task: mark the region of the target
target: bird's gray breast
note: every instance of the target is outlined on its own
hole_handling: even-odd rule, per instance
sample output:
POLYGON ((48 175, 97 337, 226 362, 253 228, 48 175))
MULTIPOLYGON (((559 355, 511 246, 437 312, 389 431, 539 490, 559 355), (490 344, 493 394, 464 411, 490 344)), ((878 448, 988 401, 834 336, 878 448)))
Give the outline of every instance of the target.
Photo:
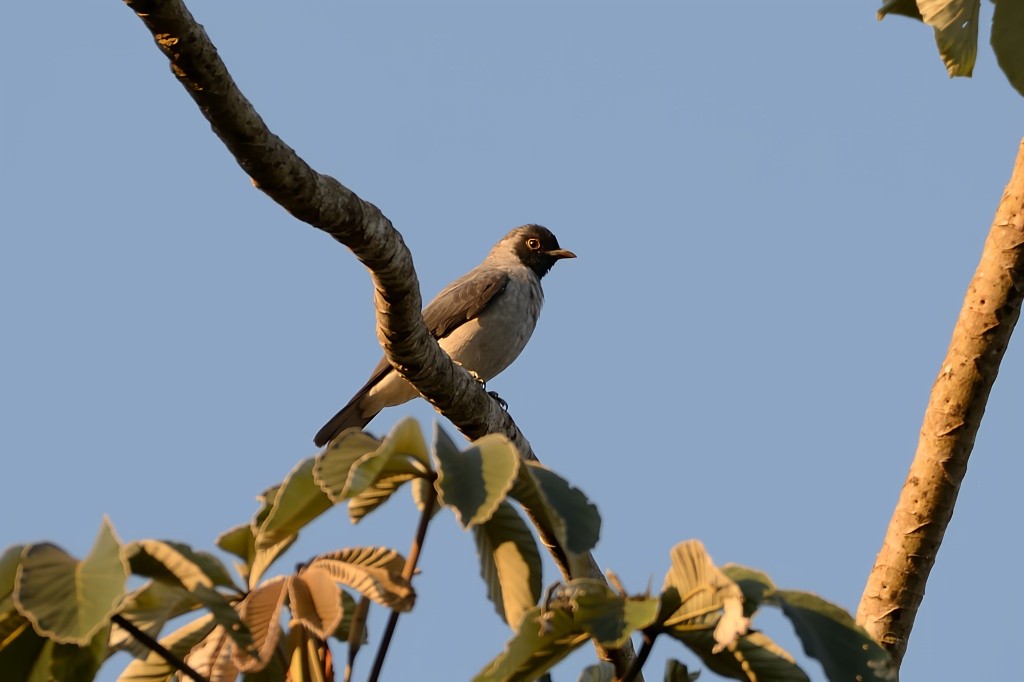
POLYGON ((543 302, 543 294, 539 279, 527 267, 517 267, 508 271, 509 281, 503 292, 486 306, 478 316, 462 324, 438 342, 447 353, 464 367, 477 373, 484 381, 488 381, 505 369, 516 359, 525 347, 535 328, 543 302))

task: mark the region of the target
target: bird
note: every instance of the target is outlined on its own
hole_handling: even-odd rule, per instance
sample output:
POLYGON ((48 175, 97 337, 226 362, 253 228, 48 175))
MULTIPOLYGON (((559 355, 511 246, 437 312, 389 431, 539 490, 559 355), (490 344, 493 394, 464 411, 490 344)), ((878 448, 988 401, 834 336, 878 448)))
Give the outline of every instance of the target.
MULTIPOLYGON (((561 248, 554 234, 542 225, 528 224, 512 229, 491 250, 480 264, 445 287, 423 310, 423 317, 429 331, 448 355, 482 382, 488 382, 509 366, 522 352, 534 331, 543 302, 541 280, 560 259, 577 258, 572 251, 561 248)), ((322 447, 349 428, 363 428, 385 407, 400 405, 420 395, 383 357, 366 383, 339 412, 322 427, 313 439, 316 447, 322 447)))

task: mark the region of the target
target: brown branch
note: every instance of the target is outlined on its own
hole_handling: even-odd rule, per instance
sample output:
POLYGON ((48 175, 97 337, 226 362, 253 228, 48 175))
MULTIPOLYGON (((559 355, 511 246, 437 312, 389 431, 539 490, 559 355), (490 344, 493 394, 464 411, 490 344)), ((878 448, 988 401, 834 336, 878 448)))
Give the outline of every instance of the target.
MULTIPOLYGON (((537 460, 528 441, 507 412, 464 369, 454 364, 428 332, 421 316, 422 301, 411 256, 400 234, 375 205, 365 201, 335 179, 314 170, 270 130, 234 82, 203 27, 196 22, 181 0, 124 0, 151 32, 159 49, 168 58, 173 74, 187 91, 219 137, 257 187, 296 218, 328 233, 348 248, 370 271, 375 287, 377 334, 388 362, 471 441, 493 432, 507 435, 525 459, 537 460)), ((582 576, 604 578, 591 554, 569 557, 557 544, 553 530, 536 524, 543 541, 553 548, 553 556, 566 579, 582 576)), ((621 674, 634 656, 630 645, 620 652, 609 652, 599 648, 599 655, 612 658, 621 674)))
POLYGON ((990 392, 1024 300, 1024 145, 1022 141, 1011 178, 996 213, 978 267, 971 282, 947 352, 926 409, 917 450, 878 557, 868 579, 857 614, 857 621, 889 651, 897 668, 905 653, 910 632, 925 590, 925 585, 952 513, 990 392))

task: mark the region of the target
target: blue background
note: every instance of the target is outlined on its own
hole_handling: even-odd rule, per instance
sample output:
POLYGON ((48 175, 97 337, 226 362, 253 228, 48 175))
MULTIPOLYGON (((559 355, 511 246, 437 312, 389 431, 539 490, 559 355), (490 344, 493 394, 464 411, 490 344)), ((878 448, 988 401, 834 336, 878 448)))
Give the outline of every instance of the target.
MULTIPOLYGON (((633 591, 660 586, 674 543, 700 537, 718 563, 737 562, 763 569, 782 587, 811 590, 854 611, 915 448, 922 413, 1022 134, 1022 102, 999 71, 986 41, 992 5, 984 3, 976 78, 948 80, 928 27, 897 17, 876 23, 873 3, 255 2, 192 0, 191 9, 268 125, 317 169, 338 178, 390 217, 413 251, 425 298, 474 265, 511 226, 539 221, 580 257, 559 264, 545 281, 547 303, 534 339, 515 365, 493 382, 542 460, 587 492, 605 521, 596 557, 633 591)), ((123 539, 174 538, 208 549, 219 532, 250 518, 257 494, 314 451, 311 435, 361 385, 378 357, 370 281, 360 263, 328 237, 295 220, 251 186, 175 79, 140 21, 121 2, 15 2, 4 4, 0 46, 0 297, 0 455, 3 459, 0 544, 48 539, 84 556, 105 513, 123 539)), ((1016 339, 1006 357, 904 661, 904 680, 1004 679, 1015 668, 1022 597, 1012 576, 1023 558, 1018 534, 1024 362, 1016 339)), ((509 632, 486 599, 471 539, 447 513, 432 523, 421 564, 416 612, 402 618, 384 679, 466 680, 502 649, 509 632)), ((313 524, 278 569, 337 547, 384 543, 406 552, 417 520, 404 494, 355 528, 337 508, 313 524)), ((411 413, 429 430, 434 412, 421 401, 385 411, 370 427, 380 433, 411 413)), ((754 621, 805 662, 787 622, 769 609, 754 621)), ((657 643, 646 674, 656 680, 668 655, 702 667, 680 644, 657 643)), ((593 654, 587 647, 555 671, 555 680, 573 680, 593 654)), ((362 654, 356 679, 365 678, 373 648, 362 654)))

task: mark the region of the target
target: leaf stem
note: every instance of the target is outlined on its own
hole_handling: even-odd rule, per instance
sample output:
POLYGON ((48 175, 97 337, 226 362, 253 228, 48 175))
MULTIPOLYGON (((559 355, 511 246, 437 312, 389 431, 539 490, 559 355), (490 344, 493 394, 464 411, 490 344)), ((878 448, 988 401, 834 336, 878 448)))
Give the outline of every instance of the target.
POLYGON ((631 663, 627 671, 620 680, 623 682, 631 682, 636 679, 650 654, 657 634, 643 631, 642 635, 643 639, 643 643, 641 648, 635 659, 631 663))
MULTIPOLYGON (((429 523, 433 515, 437 492, 432 482, 427 495, 416 533, 401 576, 409 583, 415 572, 429 523)), ((392 609, 369 677, 367 682, 377 682, 392 638, 401 612, 392 609)))
POLYGON ((160 656, 176 669, 196 682, 208 682, 205 678, 176 655, 138 627, 120 614, 114 614, 110 620, 126 631, 139 642, 160 656))

